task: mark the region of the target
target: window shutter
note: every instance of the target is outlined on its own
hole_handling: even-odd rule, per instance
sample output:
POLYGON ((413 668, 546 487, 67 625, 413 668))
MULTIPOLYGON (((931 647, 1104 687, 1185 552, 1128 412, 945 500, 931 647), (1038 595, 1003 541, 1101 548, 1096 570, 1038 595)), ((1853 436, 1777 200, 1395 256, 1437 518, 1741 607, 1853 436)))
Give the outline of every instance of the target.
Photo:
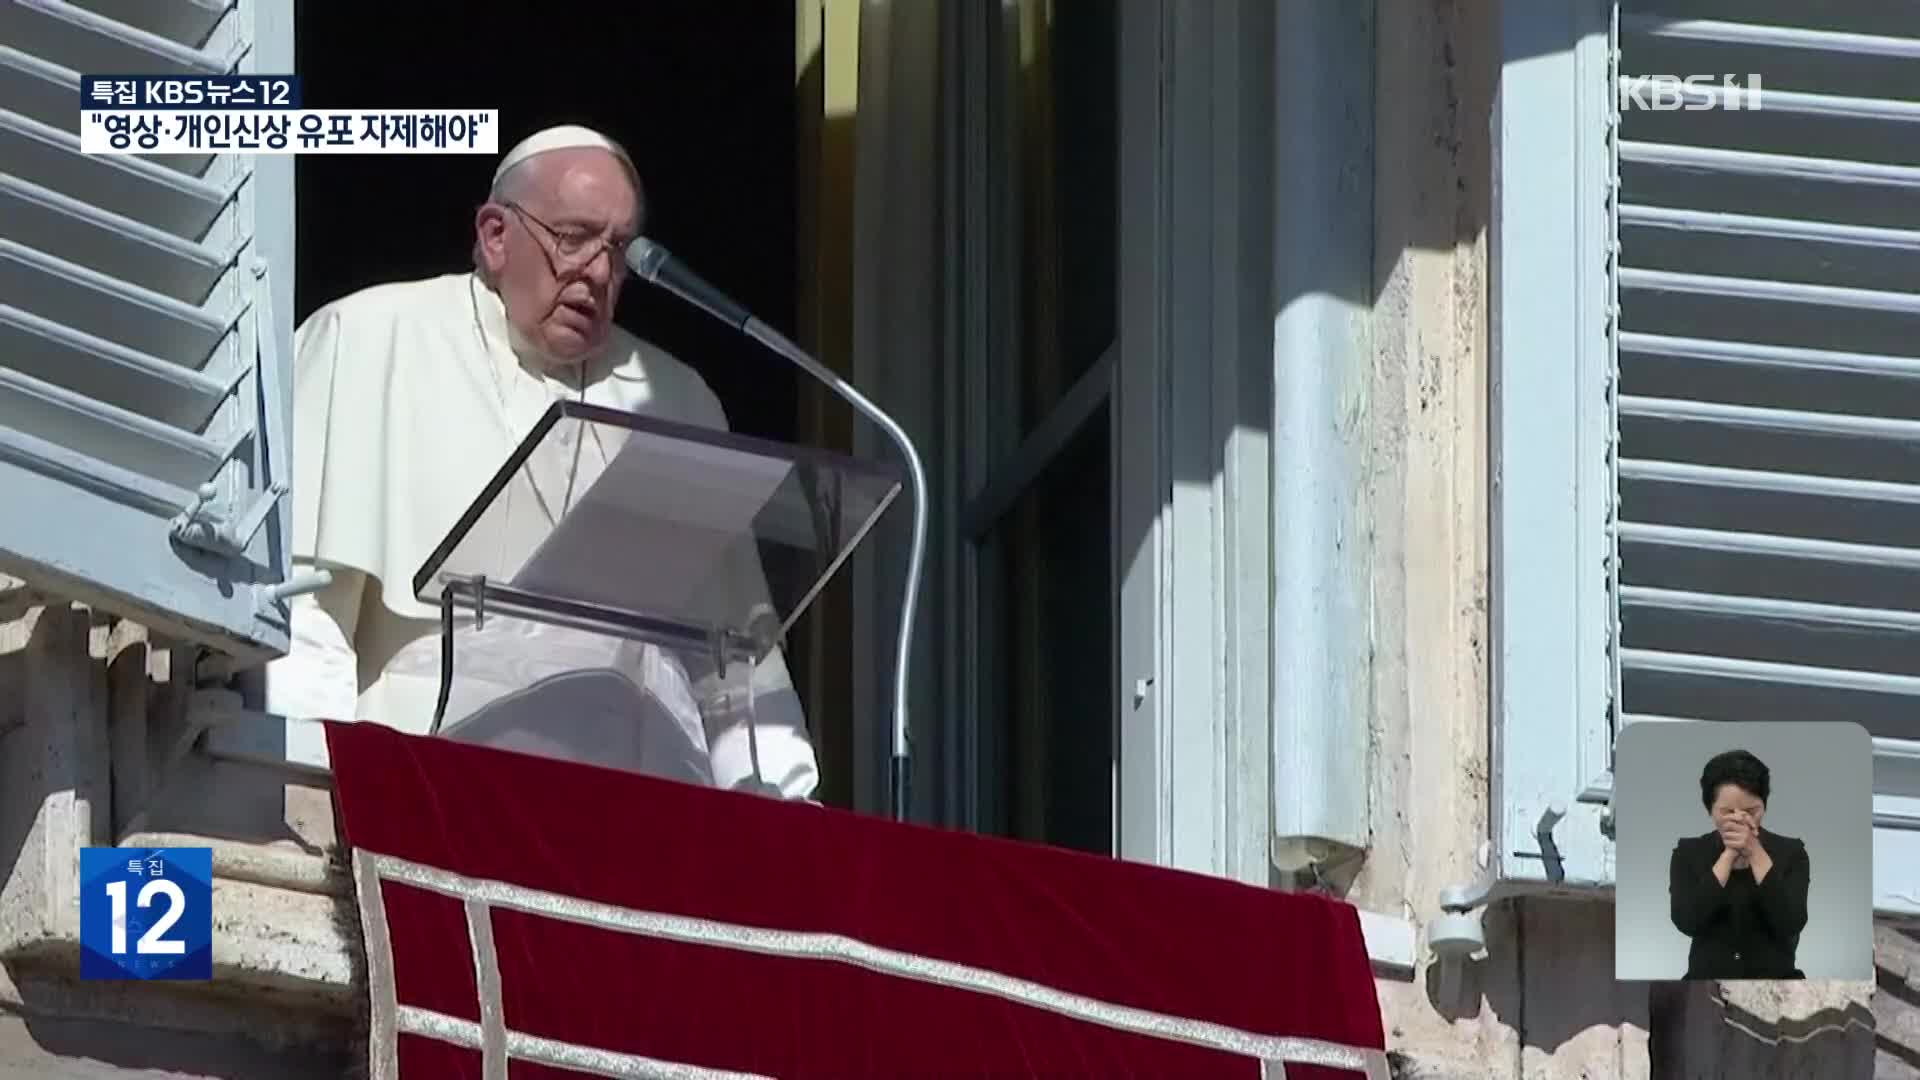
POLYGON ((132 158, 87 157, 79 152, 80 74, 179 74, 292 69, 291 22, 250 0, 0 0, 0 493, 0 570, 44 592, 79 600, 148 623, 156 632, 253 661, 281 654, 287 646, 284 599, 274 587, 287 578, 291 323, 292 169, 287 159, 219 154, 132 158))
POLYGON ((1611 672, 1608 513, 1612 502, 1608 394, 1613 357, 1608 319, 1610 22, 1607 0, 1503 0, 1500 6, 1501 71, 1492 124, 1493 178, 1489 237, 1491 590, 1491 873, 1497 880, 1578 892, 1608 886, 1614 877, 1608 819, 1611 672))
MULTIPOLYGON (((1920 5, 1907 0, 1631 0, 1617 12, 1618 74, 1623 91, 1616 144, 1617 458, 1618 676, 1622 719, 1857 720, 1876 737, 1876 846, 1920 837, 1920 614, 1920 5), (1720 73, 1762 76, 1759 108, 1659 109, 1650 77, 1710 72, 1715 88, 1681 93, 1689 104, 1731 105, 1720 73)), ((1920 891, 1880 874, 1879 907, 1920 909, 1920 891)))

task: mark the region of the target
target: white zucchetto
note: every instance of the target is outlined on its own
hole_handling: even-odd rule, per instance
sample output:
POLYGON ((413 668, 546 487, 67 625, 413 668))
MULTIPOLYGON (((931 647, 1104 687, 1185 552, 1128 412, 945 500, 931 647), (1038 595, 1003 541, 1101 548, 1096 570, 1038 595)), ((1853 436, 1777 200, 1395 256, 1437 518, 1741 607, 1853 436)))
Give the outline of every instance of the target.
POLYGON ((606 150, 618 158, 638 186, 638 172, 629 154, 618 142, 589 128, 578 125, 560 125, 541 130, 525 138, 511 148, 500 160, 492 179, 494 186, 513 167, 536 155, 556 150, 575 148, 594 148, 606 150))

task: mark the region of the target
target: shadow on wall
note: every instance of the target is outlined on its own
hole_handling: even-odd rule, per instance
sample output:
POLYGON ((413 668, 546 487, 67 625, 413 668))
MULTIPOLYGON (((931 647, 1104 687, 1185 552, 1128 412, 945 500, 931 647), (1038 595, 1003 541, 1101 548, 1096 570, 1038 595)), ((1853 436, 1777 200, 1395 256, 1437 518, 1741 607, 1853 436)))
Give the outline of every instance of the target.
POLYGON ((16 985, 22 1003, 0 1016, 0 1077, 102 1078, 125 1075, 120 1070, 139 1070, 138 1075, 200 1080, 334 1080, 351 1075, 364 1050, 357 1050, 346 1023, 334 1017, 301 1016, 284 1026, 263 1019, 261 994, 250 990, 245 1006, 214 992, 188 1000, 142 983, 77 983, 61 973, 75 962, 68 958, 65 964, 42 965, 8 962, 0 966, 0 979, 16 985))
POLYGON ((1652 1024, 1648 1033, 1652 1076, 1736 1076, 1757 1078, 1820 1078, 1865 1077, 1874 1075, 1875 1023, 1873 1012, 1861 1002, 1820 1009, 1802 1018, 1767 1019, 1728 1000, 1726 991, 1717 983, 1649 983, 1652 1024))
MULTIPOLYGON (((1636 1027, 1647 1032, 1649 1075, 1663 1078, 1726 1077, 1822 1080, 1920 1074, 1920 962, 1920 930, 1880 927, 1876 951, 1877 985, 1871 1007, 1861 999, 1804 1011, 1793 1004, 1822 993, 1823 983, 1749 984, 1615 981, 1612 975, 1614 952, 1612 908, 1607 903, 1528 899, 1498 902, 1484 913, 1488 958, 1464 964, 1457 980, 1450 986, 1437 964, 1425 971, 1427 1000, 1448 1021, 1471 1021, 1485 1013, 1518 1033, 1524 1049, 1552 1056, 1587 1030, 1636 1027)), ((1837 998, 1847 984, 1827 984, 1837 998)))
MULTIPOLYGON (((363 1080, 370 1075, 370 1056, 369 1049, 372 1003, 366 963, 364 924, 356 896, 351 893, 336 897, 333 910, 335 931, 344 940, 354 944, 351 954, 351 982, 354 989, 352 1027, 347 1043, 350 1053, 347 1065, 340 1074, 345 1080, 363 1080)), ((328 853, 332 871, 350 878, 351 870, 347 848, 335 844, 328 853)))
POLYGON ((1881 1059, 1881 1075, 1920 1075, 1920 929, 1879 927, 1876 934, 1876 987, 1873 1012, 1875 1023, 1874 1042, 1881 1059))
POLYGON ((1647 984, 1616 981, 1613 977, 1614 948, 1612 906, 1606 902, 1536 899, 1496 901, 1482 916, 1488 957, 1464 963, 1456 984, 1449 986, 1437 963, 1426 971, 1427 998, 1434 1010, 1449 1021, 1470 1020, 1485 1012, 1519 1034, 1523 1046, 1550 1055, 1584 1032, 1597 1028, 1649 1027, 1647 984))

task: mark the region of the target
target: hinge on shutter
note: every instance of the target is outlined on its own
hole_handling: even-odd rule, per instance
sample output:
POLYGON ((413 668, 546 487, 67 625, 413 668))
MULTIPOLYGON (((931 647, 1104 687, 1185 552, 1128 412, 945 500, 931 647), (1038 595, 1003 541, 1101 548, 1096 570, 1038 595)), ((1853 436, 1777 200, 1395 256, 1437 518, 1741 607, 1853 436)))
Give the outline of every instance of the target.
MULTIPOLYGON (((1604 316, 1606 373, 1606 462, 1608 481, 1605 496, 1605 528, 1607 589, 1606 626, 1607 687, 1606 720, 1609 771, 1615 769, 1617 742, 1625 713, 1622 652, 1625 644, 1621 596, 1622 575, 1620 533, 1622 513, 1620 396, 1622 379, 1619 345, 1621 329, 1620 269, 1622 250, 1620 222, 1623 187, 1620 165, 1620 143, 1623 130, 1621 108, 1620 25, 1621 3, 1610 4, 1606 63, 1605 140, 1608 161, 1605 202, 1607 221, 1605 252, 1606 287, 1604 316)), ((1601 831, 1612 839, 1611 800, 1601 818, 1601 831)))
POLYGON ((217 500, 218 489, 213 483, 200 486, 193 503, 172 521, 172 535, 184 544, 229 557, 242 556, 276 506, 290 491, 290 484, 276 475, 281 467, 280 460, 291 451, 280 431, 280 369, 271 301, 271 285, 267 261, 256 257, 250 265, 255 332, 254 360, 259 393, 264 404, 261 434, 264 438, 262 486, 242 506, 240 498, 230 504, 217 500))

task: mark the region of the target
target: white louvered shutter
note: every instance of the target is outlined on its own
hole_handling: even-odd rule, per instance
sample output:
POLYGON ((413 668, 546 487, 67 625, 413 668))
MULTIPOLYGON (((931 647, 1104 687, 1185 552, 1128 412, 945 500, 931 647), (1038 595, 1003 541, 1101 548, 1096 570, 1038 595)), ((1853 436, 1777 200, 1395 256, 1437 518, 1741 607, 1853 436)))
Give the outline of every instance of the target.
POLYGON ((78 149, 81 74, 172 74, 291 70, 291 14, 272 11, 285 0, 0 0, 0 569, 39 590, 84 601, 148 623, 158 632, 253 660, 285 652, 285 604, 270 589, 286 577, 290 505, 281 495, 290 479, 292 171, 290 159, 212 155, 140 158, 83 156, 78 149))
MULTIPOLYGON (((1623 98, 1617 145, 1618 458, 1619 676, 1623 719, 1857 720, 1876 737, 1876 824, 1886 837, 1920 828, 1920 230, 1920 2, 1908 0, 1628 0, 1618 11, 1618 76, 1630 90, 1652 75, 1761 74, 1760 110, 1652 111, 1623 98)), ((1883 864, 1880 890, 1906 890, 1883 864)))

